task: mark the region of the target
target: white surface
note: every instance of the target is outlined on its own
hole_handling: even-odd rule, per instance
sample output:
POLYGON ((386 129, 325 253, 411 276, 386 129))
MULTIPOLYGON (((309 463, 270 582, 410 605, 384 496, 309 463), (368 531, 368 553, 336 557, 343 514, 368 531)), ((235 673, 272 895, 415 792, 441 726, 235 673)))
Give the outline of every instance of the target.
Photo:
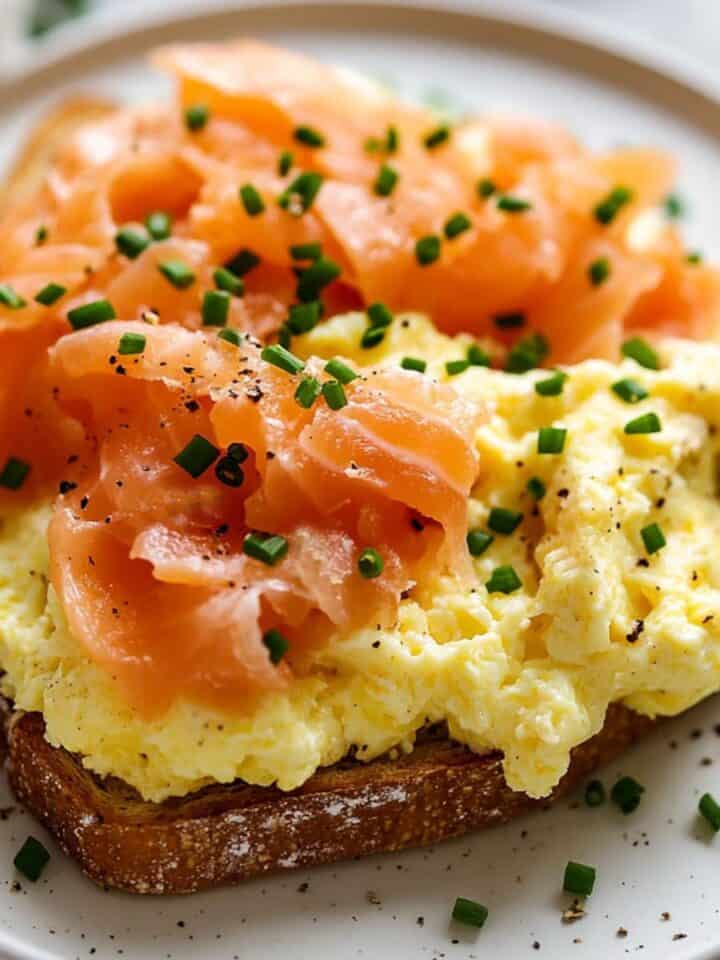
MULTIPOLYGON (((720 739, 711 729, 720 719, 720 704, 711 702, 668 725, 601 775, 609 787, 620 773, 636 776, 647 788, 640 810, 626 818, 609 806, 592 810, 566 802, 549 812, 437 848, 260 880, 245 886, 181 899, 145 900, 100 891, 85 881, 37 826, 16 813, 0 826, 0 945, 5 936, 9 956, 28 958, 111 958, 194 960, 309 960, 442 958, 525 957, 610 960, 636 954, 657 960, 696 960, 718 956, 720 925, 716 895, 719 850, 695 814, 698 796, 707 789, 720 796, 720 739), (599 878, 585 918, 571 925, 561 924, 560 913, 570 900, 559 892, 567 859, 596 864, 599 878), (44 839, 55 854, 42 881, 13 892, 12 857, 29 831, 44 839), (487 926, 476 936, 448 924, 449 911, 456 895, 478 899, 491 909, 487 926), (705 730, 699 739, 690 738, 694 727, 705 730), (700 764, 703 757, 717 760, 718 766, 700 764), (616 936, 619 926, 628 930, 626 939, 616 936), (11 941, 27 947, 9 950, 11 941)), ((1 96, 0 147, 7 156, 19 132, 44 104, 73 88, 137 98, 166 87, 142 67, 143 45, 167 38, 203 39, 253 32, 398 81, 401 88, 418 93, 440 86, 468 106, 525 110, 564 122, 597 146, 624 141, 657 143, 672 149, 683 159, 683 184, 695 215, 694 239, 717 248, 717 171, 720 158, 720 128, 716 106, 680 86, 606 56, 517 28, 500 31, 481 21, 377 7, 355 12, 334 7, 321 14, 309 5, 292 14, 247 12, 202 18, 179 29, 146 30, 131 44, 118 37, 101 49, 40 72, 1 96)))

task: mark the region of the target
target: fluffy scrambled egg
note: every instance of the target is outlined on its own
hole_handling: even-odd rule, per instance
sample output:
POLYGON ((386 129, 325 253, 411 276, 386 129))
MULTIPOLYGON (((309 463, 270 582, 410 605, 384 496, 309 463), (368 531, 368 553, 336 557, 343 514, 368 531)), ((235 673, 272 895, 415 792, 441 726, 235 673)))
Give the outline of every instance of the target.
MULTIPOLYGON (((20 708, 44 712, 48 739, 82 755, 90 770, 123 778, 152 801, 183 794, 211 781, 243 780, 289 789, 353 749, 366 760, 395 747, 410 750, 417 730, 428 721, 447 720, 451 734, 479 751, 501 748, 509 785, 537 796, 547 794, 567 768, 571 748, 601 729, 608 703, 619 700, 646 714, 675 714, 720 687, 720 503, 717 497, 720 408, 720 347, 670 340, 662 346, 663 370, 653 373, 628 360, 619 366, 593 360, 569 369, 562 394, 545 398, 533 389, 548 371, 512 375, 475 366, 452 378, 457 390, 488 401, 494 413, 475 438, 482 472, 470 503, 469 527, 486 528, 492 506, 523 512, 524 520, 512 534, 495 533, 490 547, 474 561, 476 583, 470 590, 442 575, 403 601, 393 630, 364 629, 338 638, 313 656, 306 673, 284 693, 268 695, 252 715, 234 715, 180 701, 163 718, 145 722, 118 697, 111 679, 83 655, 47 582, 47 504, 6 515, 0 533, 0 661, 6 672, 1 686, 20 708), (512 564, 523 585, 515 593, 488 593, 485 585, 495 567, 512 564), (559 455, 537 453, 538 428, 553 425, 567 428, 565 450, 559 455), (623 376, 643 384, 650 396, 635 405, 623 402, 610 387, 623 376), (623 425, 651 410, 661 418, 662 432, 628 436, 623 425), (640 530, 652 523, 660 525, 667 546, 648 555, 640 530)), ((349 314, 306 334, 300 350, 393 366, 405 355, 427 358, 429 374, 445 378, 445 360, 462 358, 468 339, 443 337, 422 316, 399 317, 382 344, 369 351, 358 348, 365 316, 349 314)))

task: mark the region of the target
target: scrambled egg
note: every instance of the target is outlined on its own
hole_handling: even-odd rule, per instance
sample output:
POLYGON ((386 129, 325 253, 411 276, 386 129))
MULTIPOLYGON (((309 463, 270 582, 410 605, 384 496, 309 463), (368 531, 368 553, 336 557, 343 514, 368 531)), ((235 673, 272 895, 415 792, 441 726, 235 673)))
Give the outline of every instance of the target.
MULTIPOLYGON (((411 749, 415 733, 425 722, 446 719, 453 736, 479 750, 501 748, 509 785, 537 796, 548 793, 567 768, 571 748, 601 729, 608 703, 619 700, 646 714, 675 714, 720 687, 720 506, 716 491, 720 412, 720 347, 669 340, 662 346, 663 370, 654 373, 629 361, 617 366, 594 360, 572 368, 560 396, 542 397, 533 387, 548 371, 515 376, 474 366, 452 379, 458 391, 488 401, 494 414, 476 435, 482 475, 470 502, 469 526, 485 528, 493 506, 524 512, 524 521, 511 535, 499 534, 474 564, 477 582, 469 591, 444 575, 403 601, 393 630, 364 629, 339 638, 314 655, 308 674, 283 693, 269 695, 252 715, 234 715, 180 701, 162 719, 146 722, 133 713, 116 694, 110 677, 88 660, 70 632, 47 580, 46 504, 7 515, 0 530, 0 662, 6 671, 1 686, 20 708, 44 712, 49 740, 81 754, 90 770, 122 777, 152 801, 183 794, 211 781, 243 780, 291 789, 353 748, 366 760, 396 747, 411 749), (495 567, 512 564, 523 585, 515 593, 488 593, 485 585, 495 567), (537 454, 538 429, 552 424, 568 429, 565 450, 559 455, 537 454), (610 389, 620 377, 632 377, 647 389, 650 397, 630 406, 610 389), (622 430, 628 421, 651 410, 661 418, 662 432, 632 436, 622 430), (649 556, 640 531, 653 522, 661 527, 667 546, 649 556), (547 491, 539 501, 526 489, 529 479, 538 477, 547 491)), ((405 354, 427 358, 429 374, 445 378, 444 361, 463 356, 468 339, 442 337, 422 316, 399 318, 382 344, 371 350, 358 349, 365 317, 349 314, 306 335, 301 350, 396 366, 405 354)))

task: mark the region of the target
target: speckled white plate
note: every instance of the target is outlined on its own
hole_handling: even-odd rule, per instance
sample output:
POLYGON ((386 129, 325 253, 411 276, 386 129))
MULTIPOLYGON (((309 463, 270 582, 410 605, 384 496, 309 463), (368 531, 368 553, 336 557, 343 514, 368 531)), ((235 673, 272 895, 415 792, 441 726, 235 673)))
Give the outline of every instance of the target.
MULTIPOLYGON (((100 891, 84 879, 39 827, 18 810, 0 822, 0 956, 28 960, 71 960, 76 957, 192 960, 340 960, 357 956, 383 960, 547 957, 613 960, 638 953, 650 960, 706 960, 720 956, 719 848, 695 813, 698 796, 707 789, 720 795, 720 702, 711 701, 665 726, 602 774, 608 785, 621 773, 631 774, 647 786, 640 810, 628 818, 607 806, 592 810, 572 801, 508 826, 426 850, 263 879, 241 887, 184 898, 144 899, 100 891), (567 859, 596 864, 599 878, 585 918, 567 926, 559 915, 568 902, 559 889, 567 859), (52 860, 39 884, 16 883, 11 859, 30 830, 53 850, 52 860), (447 924, 450 908, 457 894, 476 898, 489 906, 489 921, 477 936, 447 924)), ((120 27, 115 15, 100 32, 81 25, 66 33, 14 83, 0 86, 0 163, 7 161, 20 135, 47 104, 70 91, 89 91, 136 99, 162 92, 166 85, 143 66, 146 49, 163 41, 225 38, 240 33, 259 35, 371 73, 419 95, 441 91, 462 107, 522 110, 564 122, 594 146, 647 141, 672 149, 682 160, 681 186, 691 208, 690 240, 720 254, 720 84, 676 57, 625 35, 607 36, 596 24, 507 3, 433 6, 428 3, 249 3, 240 11, 227 4, 188 2, 185 17, 120 27)), ((14 802, 0 794, 0 808, 14 802)))

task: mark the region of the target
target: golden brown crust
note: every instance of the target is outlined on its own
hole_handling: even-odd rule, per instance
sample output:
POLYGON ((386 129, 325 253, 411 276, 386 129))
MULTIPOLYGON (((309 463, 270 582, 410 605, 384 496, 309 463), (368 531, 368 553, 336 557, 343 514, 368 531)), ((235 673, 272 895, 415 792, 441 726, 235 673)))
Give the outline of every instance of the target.
POLYGON ((480 755, 447 740, 428 740, 407 756, 396 760, 380 759, 367 764, 352 762, 319 771, 301 788, 290 793, 239 783, 213 786, 190 796, 157 804, 144 802, 119 782, 100 782, 66 751, 48 745, 41 714, 16 714, 8 728, 8 766, 10 782, 19 800, 45 824, 91 879, 104 885, 138 893, 184 893, 243 880, 268 871, 320 864, 374 853, 430 844, 479 828, 505 822, 533 808, 546 805, 583 782, 591 771, 612 759, 654 725, 648 720, 618 705, 610 707, 603 731, 573 751, 570 769, 550 798, 538 801, 510 790, 503 777, 500 753, 480 755))

